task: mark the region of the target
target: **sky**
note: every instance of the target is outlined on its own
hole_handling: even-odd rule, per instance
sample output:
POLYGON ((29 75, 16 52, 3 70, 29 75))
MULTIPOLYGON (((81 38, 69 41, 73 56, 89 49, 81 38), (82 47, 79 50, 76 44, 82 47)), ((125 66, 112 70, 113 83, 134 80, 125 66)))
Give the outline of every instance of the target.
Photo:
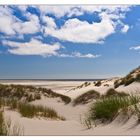
POLYGON ((107 78, 126 75, 129 72, 140 65, 140 6, 136 5, 84 5, 61 5, 57 6, 53 5, 9 5, 3 6, 1 4, 0 9, 0 79, 86 79, 107 78))

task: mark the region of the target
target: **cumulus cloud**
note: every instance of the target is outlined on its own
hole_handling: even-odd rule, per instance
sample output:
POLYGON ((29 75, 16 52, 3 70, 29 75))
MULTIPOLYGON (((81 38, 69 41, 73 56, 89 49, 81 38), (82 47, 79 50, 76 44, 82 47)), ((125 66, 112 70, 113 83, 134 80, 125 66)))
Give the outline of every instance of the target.
POLYGON ((76 7, 72 6, 56 7, 50 8, 50 6, 47 7, 49 7, 48 10, 46 6, 43 6, 43 11, 41 7, 40 6, 42 12, 47 13, 53 13, 55 16, 60 17, 65 15, 69 16, 76 15, 76 13, 80 14, 84 14, 84 12, 92 13, 95 12, 99 12, 98 14, 101 19, 101 22, 97 23, 95 22, 89 23, 86 21, 80 21, 79 19, 75 18, 71 18, 66 21, 64 25, 59 28, 57 28, 57 27, 54 20, 51 18, 46 16, 44 17, 48 20, 45 20, 48 26, 43 27, 44 30, 45 28, 45 34, 48 35, 52 36, 64 41, 68 41, 78 43, 98 43, 103 42, 105 38, 114 33, 115 33, 117 25, 121 25, 121 31, 122 33, 126 33, 129 29, 129 26, 124 24, 121 20, 121 19, 125 17, 125 12, 130 10, 129 6, 78 6, 76 7), (58 11, 60 10, 61 12, 58 11))
POLYGON ((37 32, 40 31, 40 26, 38 16, 28 13, 25 14, 28 20, 29 21, 22 21, 13 15, 12 12, 9 7, 4 7, 4 6, 2 7, 1 5, 0 10, 0 32, 1 32, 7 35, 24 34, 32 34, 37 32))
POLYGON ((140 50, 140 46, 133 46, 135 47, 130 47, 130 50, 137 50, 135 51, 140 50))
POLYGON ((122 6, 116 5, 118 6, 32 6, 40 11, 40 15, 33 14, 28 11, 28 6, 16 6, 27 20, 22 20, 17 16, 13 15, 13 9, 7 6, 0 6, 0 32, 5 34, 5 40, 7 36, 7 40, 7 41, 3 41, 3 45, 9 46, 8 51, 13 54, 22 55, 34 55, 51 56, 51 55, 60 57, 64 57, 95 58, 100 56, 88 53, 90 54, 82 54, 78 52, 70 54, 64 54, 59 52, 61 45, 57 43, 52 45, 44 43, 40 40, 44 40, 48 35, 60 39, 58 40, 68 41, 76 43, 103 43, 106 38, 110 35, 116 32, 117 26, 121 25, 120 31, 125 34, 129 29, 129 25, 125 25, 122 21, 123 18, 125 18, 125 13, 130 10, 130 6, 122 6), (93 14, 95 11, 101 20, 100 22, 94 22, 90 23, 87 21, 82 21, 75 17, 75 19, 73 16, 83 15, 84 13, 93 14), (40 32, 41 36, 35 36, 28 42, 20 42, 8 41, 11 37, 15 36, 16 37, 24 40, 24 34, 35 34, 37 33, 40 32), (64 16, 68 16, 67 17, 64 24, 58 27, 56 20, 64 16), (48 16, 48 14, 52 14, 52 17, 48 16))
POLYGON ((32 39, 28 42, 23 42, 25 43, 19 42, 9 41, 5 41, 1 42, 4 44, 2 45, 6 45, 10 47, 8 50, 10 53, 18 55, 37 55, 46 56, 57 55, 57 51, 62 47, 61 45, 57 43, 52 45, 44 43, 43 43, 40 41, 36 39, 32 39))
POLYGON ((121 12, 128 11, 129 11, 130 8, 129 7, 131 6, 127 5, 122 5, 106 6, 107 5, 101 6, 95 6, 97 5, 91 6, 77 6, 73 5, 69 6, 68 5, 66 6, 36 6, 44 16, 45 14, 49 13, 52 14, 59 18, 65 16, 66 14, 69 18, 70 17, 75 15, 76 16, 84 14, 85 12, 90 13, 97 12, 101 12, 106 11, 108 14, 111 13, 119 14, 120 10, 121 12))
POLYGON ((71 6, 47 6, 42 5, 38 6, 34 6, 39 9, 42 15, 44 15, 48 13, 49 15, 49 13, 54 15, 59 18, 71 12, 71 9, 75 7, 71 6))
MULTIPOLYGON (((71 33, 70 31, 71 36, 74 35, 73 38, 75 38, 75 34, 77 34, 78 32, 81 33, 81 28, 85 27, 86 33, 89 33, 88 29, 89 31, 91 28, 90 35, 93 30, 92 36, 94 33, 98 33, 94 26, 96 23, 89 24, 85 26, 83 24, 81 20, 81 22, 77 20, 73 19, 74 20, 68 19, 65 24, 64 29, 62 25, 61 30, 52 31, 52 33, 51 34, 49 28, 56 28, 57 26, 53 18, 46 16, 46 14, 50 13, 54 15, 58 18, 67 15, 68 17, 72 17, 74 15, 81 15, 85 13, 86 12, 92 14, 90 13, 98 12, 99 16, 102 18, 101 25, 101 29, 99 32, 104 30, 105 29, 104 35, 101 34, 101 38, 100 36, 99 38, 103 39, 109 35, 111 34, 110 32, 111 28, 112 28, 112 34, 115 27, 111 27, 114 23, 115 26, 115 22, 112 20, 115 19, 119 21, 120 19, 125 17, 125 12, 129 10, 129 6, 102 6, 32 6, 40 10, 41 14, 40 17, 27 11, 28 6, 21 6, 17 6, 17 7, 28 20, 29 21, 23 21, 18 18, 19 17, 14 16, 12 12, 14 12, 7 6, 1 6, 0 9, 0 20, 1 18, 0 27, 0 32, 4 33, 8 35, 21 34, 33 34, 37 32, 42 32, 44 28, 40 23, 40 18, 46 24, 45 29, 46 27, 46 32, 61 39, 61 35, 57 35, 59 31, 63 33, 64 31, 64 34, 67 30, 69 31, 68 27, 72 27, 71 26, 67 26, 65 25, 70 23, 73 27, 71 33), (106 16, 108 18, 108 22, 104 29, 102 29, 102 25, 105 20, 106 16), (77 33, 76 32, 74 25, 76 26, 74 22, 75 21, 78 26, 77 33), (114 22, 111 26, 107 26, 112 22, 114 22), (7 28, 3 28, 4 25, 7 28), (108 31, 107 33, 107 29, 108 27, 108 31), (73 23, 70 22, 74 21, 73 22, 73 23), (48 32, 47 30, 48 27, 48 32)), ((123 29, 122 27, 122 32, 127 32, 129 28, 128 25, 124 25, 123 29)), ((88 43, 93 38, 90 39, 85 37, 84 40, 79 42, 84 42, 86 39, 88 43)), ((70 39, 67 41, 71 41, 74 39, 70 39)), ((83 39, 84 35, 83 35, 81 39, 83 39)), ((64 40, 68 40, 65 37, 64 40)), ((96 40, 95 38, 92 40, 96 40)))
POLYGON ((128 25, 124 25, 124 26, 121 31, 124 33, 125 33, 129 30, 129 26, 128 25))
POLYGON ((99 23, 94 23, 94 22, 91 24, 86 21, 81 21, 75 18, 74 19, 70 19, 66 21, 64 25, 59 29, 51 28, 46 27, 45 32, 46 35, 50 35, 55 37, 61 40, 74 42, 81 43, 98 43, 103 40, 108 36, 113 33, 114 33, 114 28, 115 28, 112 21, 108 19, 104 19, 99 23))
POLYGON ((12 35, 16 33, 15 32, 12 27, 13 23, 15 19, 13 18, 11 12, 13 11, 9 10, 11 9, 6 6, 0 6, 0 32, 4 33, 8 35, 12 35))
POLYGON ((21 42, 7 41, 3 41, 2 44, 8 46, 9 46, 9 47, 8 51, 12 54, 21 55, 40 55, 46 57, 52 56, 61 57, 68 57, 75 58, 73 57, 82 58, 96 58, 100 56, 101 55, 96 55, 88 53, 89 54, 82 54, 79 52, 75 52, 71 54, 64 54, 57 51, 61 50, 59 49, 64 47, 62 46, 61 45, 57 43, 52 45, 44 43, 43 43, 40 41, 36 39, 33 39, 28 42, 21 42))
POLYGON ((82 54, 79 52, 75 52, 71 54, 59 54, 58 57, 71 57, 84 58, 96 58, 102 56, 100 55, 95 55, 90 53, 86 54, 82 54))
POLYGON ((47 16, 43 16, 42 19, 43 23, 45 23, 47 27, 52 28, 56 28, 57 27, 53 18, 47 16))
POLYGON ((40 31, 40 26, 38 17, 36 15, 28 14, 28 17, 29 21, 23 22, 15 22, 13 25, 14 30, 18 33, 21 34, 32 34, 40 31))

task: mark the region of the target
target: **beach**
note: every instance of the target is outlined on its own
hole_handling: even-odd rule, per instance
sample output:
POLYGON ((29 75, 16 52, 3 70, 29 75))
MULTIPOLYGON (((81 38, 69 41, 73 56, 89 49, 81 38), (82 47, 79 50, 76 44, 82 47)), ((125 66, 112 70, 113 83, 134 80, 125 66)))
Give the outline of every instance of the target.
MULTIPOLYGON (((18 124, 24 128, 24 135, 139 135, 139 132, 140 126, 138 125, 135 126, 136 121, 134 116, 127 122, 123 124, 122 122, 118 123, 119 118, 117 118, 111 123, 103 125, 98 125, 96 128, 93 124, 93 126, 91 129, 87 129, 87 128, 84 123, 84 120, 87 114, 92 103, 77 105, 78 106, 73 106, 72 102, 68 104, 64 104, 59 98, 51 98, 43 97, 39 100, 35 100, 30 103, 34 105, 39 105, 46 106, 52 108, 56 110, 58 114, 62 115, 67 120, 63 121, 54 120, 39 118, 29 118, 21 117, 21 115, 17 112, 10 110, 6 110, 5 112, 5 116, 11 118, 12 122, 14 122, 18 124)), ((94 90, 99 92, 103 95, 109 89, 113 87, 113 83, 114 79, 110 80, 104 81, 102 85, 99 87, 97 87, 93 85, 93 81, 89 81, 90 85, 86 87, 78 88, 77 87, 85 83, 84 81, 21 81, 3 82, 3 84, 30 85, 37 87, 49 88, 58 93, 69 96, 73 100, 80 95, 81 95, 85 92, 90 90, 94 90), (110 86, 103 86, 107 84, 110 86)), ((122 91, 120 90, 127 91, 134 91, 134 90, 139 88, 140 84, 138 83, 132 83, 134 84, 127 87, 127 88, 120 87, 116 90, 122 91)))

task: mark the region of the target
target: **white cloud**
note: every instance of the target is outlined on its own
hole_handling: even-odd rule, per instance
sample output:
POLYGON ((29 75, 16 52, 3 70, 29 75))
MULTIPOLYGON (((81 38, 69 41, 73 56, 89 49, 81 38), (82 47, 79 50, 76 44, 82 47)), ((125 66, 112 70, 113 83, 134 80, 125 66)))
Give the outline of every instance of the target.
POLYGON ((40 41, 36 39, 33 39, 28 42, 21 42, 7 41, 3 41, 2 44, 8 46, 9 46, 9 47, 8 51, 12 54, 21 55, 40 55, 45 57, 49 56, 64 57, 69 57, 73 58, 71 57, 84 58, 96 58, 101 56, 99 55, 95 55, 90 53, 86 54, 82 54, 79 52, 75 52, 71 54, 65 54, 58 52, 60 49, 60 48, 64 48, 64 47, 57 43, 52 45, 44 43, 43 43, 40 41))
POLYGON ((38 16, 28 13, 25 14, 28 20, 29 21, 24 21, 24 22, 19 19, 13 15, 11 10, 10 9, 10 8, 2 6, 4 7, 2 7, 1 5, 0 10, 0 32, 1 32, 7 35, 24 34, 32 34, 37 32, 40 31, 40 26, 38 16))
POLYGON ((130 50, 137 50, 135 51, 140 50, 140 46, 133 46, 135 47, 130 47, 130 50))
POLYGON ((73 6, 46 6, 42 5, 40 6, 36 6, 40 11, 42 15, 46 15, 44 14, 48 13, 52 14, 59 18, 60 17, 64 16, 66 14, 71 12, 71 8, 73 8, 73 6))
POLYGON ((75 58, 73 57, 82 58, 96 58, 102 56, 100 55, 95 55, 90 53, 86 54, 82 54, 79 52, 75 52, 71 54, 59 54, 56 56, 61 57, 71 57, 75 58))
POLYGON ((36 15, 28 14, 28 17, 29 21, 23 22, 17 22, 13 23, 13 27, 16 32, 20 34, 32 34, 40 31, 40 26, 38 17, 36 15))
MULTIPOLYGON (((33 34, 37 32, 42 32, 44 29, 40 23, 41 18, 43 22, 46 23, 45 30, 46 30, 46 34, 49 34, 63 40, 76 42, 95 43, 100 42, 100 39, 103 40, 109 35, 113 33, 114 33, 115 28, 116 24, 113 20, 114 19, 118 19, 116 20, 120 21, 120 19, 125 17, 125 12, 129 10, 129 6, 119 6, 121 5, 113 6, 32 6, 37 8, 41 11, 41 15, 40 19, 39 18, 39 17, 27 11, 28 6, 17 6, 21 11, 24 16, 29 20, 27 21, 22 21, 15 16, 14 16, 12 12, 14 12, 7 6, 1 6, 0 9, 0 20, 1 18, 0 27, 0 32, 4 33, 8 35, 23 34, 33 34), (95 23, 89 24, 88 22, 84 22, 73 19, 70 19, 66 21, 65 25, 60 28, 62 29, 52 30, 57 27, 53 18, 46 16, 47 12, 48 13, 54 14, 58 18, 63 16, 66 15, 70 17, 74 15, 81 15, 85 13, 85 12, 90 13, 98 12, 98 13, 102 20, 101 23, 95 23), (90 33, 86 35, 85 35, 81 32, 85 30, 85 33, 90 33), (70 36, 66 35, 67 30, 69 33, 70 31, 70 36), (64 36, 63 38, 62 35, 58 32, 64 33, 64 36), (107 22, 104 22, 106 17, 106 19, 108 18, 107 22), (71 32, 70 30, 71 26, 73 26, 71 32), (67 24, 72 24, 68 27, 67 24), (77 36, 78 32, 80 34, 82 34, 77 36), (102 25, 105 23, 107 25, 102 25), (100 27, 101 25, 101 29, 98 29, 100 27), (97 26, 97 30, 95 29, 96 27, 97 26), (77 30, 76 26, 78 26, 77 30), (79 37, 81 37, 81 41, 80 39, 79 37), (75 21, 76 23, 73 22, 75 21), (6 28, 3 27, 5 26, 6 28), (81 29, 84 28, 86 29, 81 29)), ((124 25, 122 28, 122 32, 127 32, 128 28, 128 25, 124 25)))
POLYGON ((129 26, 124 24, 120 19, 125 18, 125 13, 130 10, 130 6, 126 5, 120 6, 122 5, 118 5, 116 6, 39 6, 39 8, 43 16, 44 14, 50 13, 54 15, 59 18, 65 15, 69 17, 73 16, 74 15, 81 15, 85 13, 86 12, 91 14, 92 13, 97 12, 100 18, 101 18, 101 22, 99 23, 94 23, 90 24, 86 21, 81 21, 76 18, 74 19, 68 19, 63 26, 60 27, 60 29, 57 29, 55 22, 52 18, 50 19, 45 16, 47 18, 46 22, 48 26, 45 27, 45 34, 53 36, 61 40, 79 43, 98 43, 103 42, 105 38, 115 32, 116 30, 117 25, 121 25, 121 29, 122 33, 126 33, 128 31, 129 27, 129 26))
POLYGON ((118 14, 120 12, 118 11, 125 12, 123 11, 128 11, 130 6, 128 5, 120 5, 108 6, 110 5, 104 6, 106 5, 102 6, 98 6, 94 5, 93 6, 87 5, 89 6, 82 6, 84 5, 80 6, 73 5, 69 6, 68 5, 64 6, 36 6, 44 16, 45 14, 49 13, 52 14, 59 18, 66 15, 69 17, 73 16, 74 15, 81 15, 86 12, 89 13, 97 12, 101 12, 106 11, 108 13, 114 13, 118 14))
POLYGON ((18 55, 37 55, 46 56, 57 55, 57 51, 62 47, 61 45, 57 43, 52 45, 44 43, 43 43, 40 41, 36 39, 32 39, 30 42, 23 42, 25 43, 19 42, 9 41, 5 41, 1 42, 5 45, 6 45, 10 47, 8 50, 10 53, 18 55))
POLYGON ((12 27, 13 22, 12 18, 7 17, 9 16, 5 16, 1 17, 0 15, 0 32, 7 34, 7 35, 11 35, 15 34, 15 32, 12 27))
POLYGON ((102 41, 108 36, 113 33, 115 28, 112 21, 108 19, 104 19, 99 23, 93 23, 91 24, 86 21, 81 21, 75 18, 76 19, 71 19, 67 20, 63 26, 59 29, 54 29, 46 27, 45 31, 46 35, 50 35, 55 37, 61 40, 74 42, 81 43, 100 43, 98 42, 102 41))
POLYGON ((129 26, 128 25, 124 25, 124 26, 121 31, 124 33, 125 33, 129 30, 129 26))
MULTIPOLYGON (((13 11, 7 6, 0 6, 0 32, 6 34, 5 39, 7 36, 9 40, 9 38, 14 36, 24 40, 24 34, 33 34, 39 32, 44 33, 41 35, 50 35, 64 41, 68 41, 78 43, 103 43, 106 37, 116 32, 117 25, 121 25, 121 31, 124 33, 128 32, 129 26, 124 24, 121 19, 125 18, 125 13, 130 10, 128 5, 122 6, 116 5, 118 6, 33 6, 38 8, 41 13, 40 17, 27 11, 28 6, 17 6, 21 11, 23 15, 27 18, 27 21, 22 21, 17 17, 13 15, 13 11), (102 20, 98 23, 94 22, 90 23, 86 21, 82 21, 76 18, 72 18, 73 15, 81 15, 87 13, 93 14, 95 11, 102 20), (57 27, 54 19, 46 15, 48 13, 52 14, 57 17, 57 21, 60 17, 66 16, 69 18, 65 22, 61 27, 57 27), (41 26, 41 22, 45 23, 41 26)), ((42 36, 37 36, 39 37, 34 37, 31 41, 22 43, 22 42, 7 41, 3 41, 3 44, 9 46, 9 52, 13 54, 24 55, 35 55, 50 56, 52 55, 60 57, 72 57, 95 58, 100 56, 88 53, 90 54, 82 54, 78 52, 70 54, 64 54, 58 53, 59 49, 63 47, 57 43, 52 45, 46 44, 39 40, 43 40, 42 36)))
POLYGON ((18 9, 22 11, 22 12, 26 12, 26 11, 28 7, 27 5, 18 5, 18 9))
POLYGON ((52 28, 56 28, 57 27, 53 18, 47 16, 43 16, 42 19, 42 21, 48 26, 46 27, 52 28))
POLYGON ((13 12, 6 6, 0 6, 0 32, 7 34, 7 35, 11 35, 15 34, 15 32, 12 27, 13 23, 14 19, 15 20, 12 16, 11 12, 13 12))

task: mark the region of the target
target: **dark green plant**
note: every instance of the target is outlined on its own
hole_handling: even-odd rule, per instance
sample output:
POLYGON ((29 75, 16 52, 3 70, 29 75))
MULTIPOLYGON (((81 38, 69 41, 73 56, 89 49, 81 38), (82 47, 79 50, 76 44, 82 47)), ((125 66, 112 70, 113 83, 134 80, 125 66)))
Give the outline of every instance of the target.
POLYGON ((93 90, 89 90, 91 91, 88 91, 85 93, 79 96, 75 99, 74 98, 73 105, 84 104, 85 104, 93 100, 94 99, 98 99, 100 96, 101 95, 97 92, 93 90))
POLYGON ((45 107, 38 105, 33 105, 26 103, 19 103, 18 108, 19 111, 22 116, 25 117, 31 118, 41 116, 39 117, 44 117, 54 119, 59 119, 64 120, 64 117, 59 116, 55 110, 47 107, 45 107))
POLYGON ((95 84, 95 86, 101 86, 101 81, 97 81, 95 84))
POLYGON ((117 96, 118 98, 118 96, 123 97, 123 96, 127 96, 130 95, 124 92, 119 92, 112 88, 110 89, 109 89, 103 97, 117 96))
POLYGON ((104 98, 100 100, 97 100, 92 106, 90 110, 90 119, 94 121, 95 120, 100 120, 102 122, 107 121, 111 121, 118 115, 119 111, 123 111, 123 109, 136 104, 140 101, 139 97, 133 96, 125 96, 121 97, 114 97, 104 98))

